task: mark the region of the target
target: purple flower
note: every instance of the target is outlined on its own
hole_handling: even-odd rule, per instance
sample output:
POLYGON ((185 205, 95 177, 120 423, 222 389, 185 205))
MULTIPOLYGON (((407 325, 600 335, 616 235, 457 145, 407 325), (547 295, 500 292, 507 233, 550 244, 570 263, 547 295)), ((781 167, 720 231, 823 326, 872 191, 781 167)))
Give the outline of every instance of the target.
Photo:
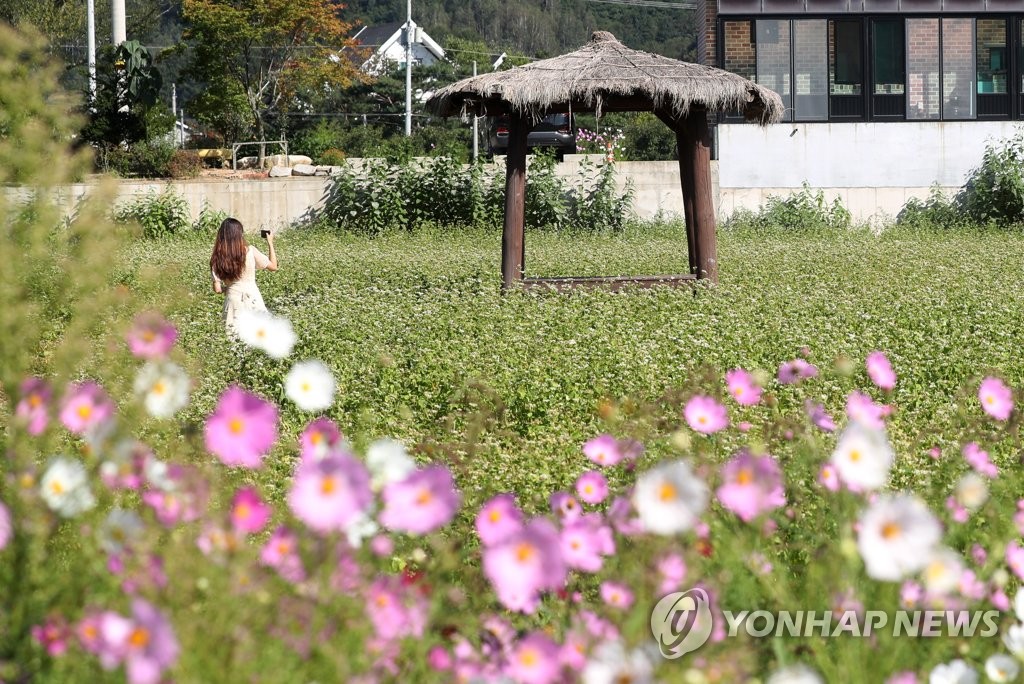
POLYGON ((1024 548, 1016 540, 1010 542, 1006 549, 1006 560, 1007 564, 1014 573, 1019 579, 1024 580, 1024 548))
POLYGON ((383 491, 384 508, 379 517, 381 525, 387 528, 412 534, 426 534, 446 525, 453 519, 461 503, 461 497, 455 488, 451 472, 444 466, 435 465, 415 471, 403 480, 389 484, 383 491))
POLYGON ((488 546, 499 543, 523 527, 523 514, 517 506, 513 495, 505 493, 497 495, 484 504, 476 518, 475 527, 483 545, 488 546))
POLYGON ((691 398, 684 408, 684 416, 691 429, 704 434, 711 434, 719 431, 727 427, 729 423, 726 407, 711 397, 698 395, 691 398))
POLYGON ((808 399, 805 403, 805 409, 810 420, 817 428, 825 432, 830 432, 834 431, 836 427, 833 418, 826 412, 823 404, 816 403, 808 399))
POLYGON ((81 435, 104 423, 111 418, 114 412, 114 404, 104 390, 96 382, 89 382, 70 385, 64 400, 60 415, 61 421, 70 432, 81 435))
POLYGON ((137 316, 132 327, 126 336, 130 351, 136 357, 148 359, 160 359, 165 358, 175 343, 178 335, 176 328, 157 312, 147 312, 137 316))
POLYGON ((599 504, 608 496, 608 483, 605 477, 599 471, 588 471, 579 477, 575 486, 577 494, 582 501, 589 504, 599 504))
POLYGON ((884 418, 886 414, 886 408, 875 403, 869 396, 855 390, 848 395, 846 410, 848 417, 866 427, 877 430, 884 429, 885 425, 884 418))
POLYGON ((552 684, 560 680, 560 674, 561 668, 559 656, 559 647, 548 637, 540 632, 531 632, 512 647, 506 672, 514 681, 524 684, 552 684))
POLYGON ((0 503, 0 552, 4 549, 10 541, 14 533, 13 526, 9 510, 1 501, 0 503))
POLYGON ((171 625, 159 610, 144 600, 136 598, 132 603, 132 629, 125 642, 125 661, 129 684, 157 684, 161 679, 162 673, 176 661, 179 651, 179 647, 171 625))
POLYGON ((588 514, 564 526, 560 534, 560 545, 563 558, 568 567, 586 572, 597 572, 603 567, 603 557, 615 554, 615 544, 611 529, 605 524, 599 514, 588 514))
POLYGON ((970 442, 963 447, 962 454, 969 465, 980 474, 990 478, 996 478, 998 475, 998 468, 991 461, 987 452, 981 449, 979 445, 974 442, 970 442))
POLYGON ((997 420, 1004 421, 1008 419, 1014 407, 1012 392, 1002 381, 994 377, 986 377, 980 385, 978 396, 984 411, 997 420))
POLYGON ((220 458, 225 465, 257 468, 261 466, 263 457, 269 452, 277 437, 278 410, 275 405, 247 392, 236 386, 232 386, 223 393, 214 412, 207 421, 205 431, 206 449, 220 458))
POLYGON ((333 451, 341 442, 341 433, 334 421, 327 418, 318 418, 309 423, 300 436, 301 459, 306 460, 318 460, 323 458, 333 451))
POLYGON ((612 466, 623 460, 623 455, 618 442, 615 438, 608 434, 603 434, 586 442, 583 447, 583 452, 587 458, 601 466, 612 466))
POLYGON ((535 518, 526 524, 522 529, 499 544, 486 548, 483 555, 483 567, 484 573, 494 588, 501 603, 509 610, 531 613, 537 608, 540 593, 563 588, 567 570, 561 553, 559 535, 550 521, 542 518, 535 518))
POLYGON ((876 386, 886 391, 891 391, 895 386, 897 378, 888 359, 884 353, 879 351, 874 351, 867 356, 866 361, 866 367, 869 377, 876 386))
POLYGON ((727 372, 725 377, 729 394, 741 405, 756 405, 761 399, 762 389, 757 383, 752 375, 742 368, 737 368, 727 372))
POLYGON ((319 532, 344 531, 368 509, 373 499, 368 471, 361 462, 347 455, 332 455, 320 461, 303 463, 297 470, 288 498, 288 503, 295 516, 313 530, 319 532))
POLYGON ((788 361, 781 364, 778 371, 778 381, 782 384, 792 384, 804 379, 812 378, 818 376, 818 369, 803 358, 798 358, 791 361, 788 361))
POLYGON ((743 522, 748 522, 763 513, 784 505, 786 501, 782 483, 781 472, 777 462, 770 456, 755 457, 745 450, 726 463, 722 470, 723 483, 718 489, 716 493, 723 506, 737 515, 743 522))
POLYGON ((41 434, 45 429, 49 420, 48 408, 53 394, 50 387, 44 380, 31 376, 22 382, 20 390, 21 398, 15 410, 15 417, 26 426, 28 433, 33 436, 41 434))

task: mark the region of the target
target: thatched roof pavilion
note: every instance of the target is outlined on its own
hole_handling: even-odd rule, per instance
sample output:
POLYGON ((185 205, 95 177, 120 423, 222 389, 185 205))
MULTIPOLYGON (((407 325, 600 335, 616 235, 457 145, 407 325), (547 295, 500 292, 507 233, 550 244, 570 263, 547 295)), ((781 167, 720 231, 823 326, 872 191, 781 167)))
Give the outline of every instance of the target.
MULTIPOLYGON (((523 281, 523 205, 525 194, 526 136, 534 124, 549 112, 580 112, 651 111, 676 132, 688 238, 690 274, 625 279, 642 285, 658 282, 677 282, 702 278, 717 279, 714 208, 711 193, 709 115, 740 110, 746 118, 764 125, 780 121, 785 107, 777 94, 738 75, 704 65, 683 62, 627 48, 606 31, 596 31, 587 44, 574 52, 507 70, 464 79, 437 91, 426 106, 441 116, 472 114, 508 114, 510 120, 506 178, 506 199, 503 244, 503 281, 506 288, 523 281)), ((525 284, 572 285, 585 279, 527 279, 525 284)))

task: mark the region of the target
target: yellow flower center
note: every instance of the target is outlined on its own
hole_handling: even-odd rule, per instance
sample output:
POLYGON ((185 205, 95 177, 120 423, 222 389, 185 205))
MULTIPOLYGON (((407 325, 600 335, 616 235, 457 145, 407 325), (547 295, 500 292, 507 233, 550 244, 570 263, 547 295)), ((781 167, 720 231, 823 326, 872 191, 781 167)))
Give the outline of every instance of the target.
POLYGON ((289 542, 283 540, 277 541, 276 548, 277 552, 281 555, 287 555, 291 550, 291 546, 289 542))
POLYGON ((92 415, 93 407, 89 404, 81 404, 77 410, 77 414, 81 419, 86 420, 92 415))
POLYGON ((156 339, 156 334, 151 330, 146 330, 142 332, 141 337, 145 342, 152 342, 156 339))
POLYGON ((136 648, 143 648, 147 646, 150 640, 150 634, 148 630, 142 627, 137 627, 132 632, 129 638, 129 643, 136 648))
POLYGON ((886 523, 882 526, 881 533, 882 537, 887 540, 891 540, 896 537, 900 536, 902 530, 898 523, 892 522, 891 521, 886 523))
POLYGON ((501 514, 499 510, 494 509, 489 512, 488 519, 492 524, 498 522, 501 518, 501 514))
POLYGON ((663 502, 668 502, 673 501, 678 497, 678 493, 674 485, 668 482, 663 482, 658 490, 658 498, 663 502))
POLYGON ((375 600, 376 605, 381 608, 385 608, 389 605, 390 601, 389 597, 385 594, 378 594, 375 600))
POLYGON ((163 395, 167 391, 167 387, 164 381, 161 379, 154 384, 152 388, 152 393, 159 395, 163 395))
POLYGON ((303 382, 301 386, 301 390, 308 393, 311 389, 311 384, 307 381, 308 382, 303 382))
POLYGON ((995 399, 993 395, 987 395, 985 400, 987 404, 991 404, 994 403, 995 399))
POLYGON ((580 546, 581 546, 579 541, 574 539, 571 543, 571 548, 574 550, 579 550, 580 546))
POLYGON ((228 427, 231 433, 235 435, 238 435, 242 433, 244 428, 244 422, 239 418, 233 418, 229 423, 228 427))
POLYGON ((318 432, 313 432, 310 437, 310 441, 312 445, 316 446, 320 444, 323 439, 322 433, 318 432))
POLYGON ((41 397, 37 394, 33 393, 28 398, 28 403, 31 408, 35 409, 42 405, 42 401, 41 397))
POLYGON ((433 499, 432 493, 426 489, 422 489, 415 499, 416 504, 421 506, 429 504, 433 499))
POLYGON ((257 338, 262 339, 266 337, 266 330, 263 328, 261 328, 256 331, 256 334, 257 338))
POLYGON ((60 481, 55 480, 50 483, 50 489, 53 494, 58 496, 64 493, 65 489, 63 485, 60 481))
POLYGON ((242 503, 236 507, 235 516, 243 520, 247 519, 251 515, 252 511, 251 507, 248 504, 242 503))
POLYGON ((702 425, 705 425, 707 422, 707 417, 702 415, 697 418, 697 422, 702 425))
POLYGON ((849 457, 851 461, 855 463, 860 461, 862 456, 859 450, 855 449, 850 452, 849 457))
POLYGON ((520 562, 527 562, 535 555, 535 549, 530 544, 522 543, 516 547, 516 560, 520 562))
POLYGON ((748 485, 754 480, 752 472, 750 468, 742 468, 737 475, 736 482, 741 485, 748 485))
POLYGON ((324 478, 321 484, 320 490, 323 495, 328 495, 332 494, 335 490, 337 485, 334 478, 330 476, 324 478))
POLYGON ((589 494, 593 493, 594 489, 593 485, 588 483, 584 487, 584 493, 589 494))
POLYGON ((736 387, 734 391, 734 396, 739 397, 743 394, 744 388, 742 387, 736 387))
POLYGON ((539 657, 536 650, 528 648, 522 651, 520 655, 520 660, 521 664, 527 667, 531 667, 537 664, 539 660, 539 657))

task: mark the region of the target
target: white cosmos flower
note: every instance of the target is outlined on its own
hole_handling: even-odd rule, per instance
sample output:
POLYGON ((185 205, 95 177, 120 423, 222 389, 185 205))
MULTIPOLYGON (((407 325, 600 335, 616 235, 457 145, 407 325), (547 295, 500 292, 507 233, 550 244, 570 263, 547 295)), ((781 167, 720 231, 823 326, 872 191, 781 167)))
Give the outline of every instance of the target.
POLYGON ((979 677, 978 673, 972 668, 962 659, 956 659, 949 663, 937 665, 931 672, 929 676, 929 684, 977 684, 979 677))
POLYGON ((170 468, 167 463, 155 458, 149 458, 144 465, 144 473, 146 481, 151 487, 164 491, 173 491, 176 487, 176 483, 171 474, 170 468))
POLYGON ((1003 643, 1012 654, 1018 658, 1024 660, 1024 623, 1010 626, 1003 636, 1003 643))
POLYGON ((353 548, 360 548, 364 540, 372 536, 378 532, 379 527, 375 521, 365 512, 360 512, 349 524, 345 530, 349 545, 353 548))
POLYGON ((307 360, 295 364, 285 378, 285 388, 286 396, 294 402, 301 409, 307 411, 321 411, 330 407, 334 400, 335 382, 330 370, 320 360, 307 360))
POLYGON ((707 504, 708 492, 706 484, 694 474, 689 465, 683 461, 674 461, 662 464, 640 475, 634 488, 633 503, 644 529, 655 534, 668 535, 686 531, 694 527, 707 504))
POLYGON ((369 446, 366 457, 368 469, 371 473, 371 486, 375 489, 380 489, 393 482, 397 482, 404 479, 415 470, 415 463, 407 453, 405 446, 399 442, 389 439, 382 439, 374 442, 369 446))
POLYGON ((987 659, 985 663, 985 673, 989 680, 999 683, 1004 683, 1016 681, 1020 671, 1020 667, 1017 661, 1013 658, 1004 654, 994 654, 987 659))
POLYGON ((126 548, 131 546, 141 535, 144 529, 144 523, 138 514, 130 510, 116 508, 111 510, 100 529, 100 546, 110 554, 118 554, 126 548))
POLYGON ((1019 588, 1015 596, 1014 603, 1014 608, 1017 618, 1023 622, 1024 622, 1024 588, 1019 588))
POLYGON ((924 568, 931 560, 942 533, 941 525, 934 515, 920 499, 909 494, 882 495, 861 515, 857 543, 860 554, 865 563, 867 574, 874 579, 886 581, 897 581, 924 568))
POLYGON ((41 480, 41 496, 51 509, 64 517, 72 517, 92 508, 97 502, 90 490, 86 471, 82 464, 67 458, 60 457, 53 460, 41 480))
POLYGON ((595 648, 583 669, 581 677, 583 684, 614 684, 618 682, 629 682, 633 684, 648 684, 653 682, 654 666, 649 656, 640 648, 627 652, 620 641, 607 641, 595 648))
POLYGON ((957 502, 965 508, 972 511, 976 510, 984 504, 988 497, 988 486, 986 478, 973 471, 971 471, 960 478, 955 489, 955 497, 957 502))
POLYGON ((283 359, 290 354, 296 341, 296 336, 289 320, 264 311, 242 310, 236 317, 236 328, 239 337, 245 344, 262 350, 275 359, 283 359))
POLYGON ((157 363, 148 361, 140 370, 134 384, 135 393, 142 397, 147 411, 154 417, 165 418, 172 416, 187 405, 189 396, 190 380, 186 372, 178 365, 168 362, 157 363))
POLYGON ((928 592, 937 595, 946 595, 958 588, 960 579, 964 569, 963 559, 960 555, 951 549, 944 547, 936 550, 922 571, 922 580, 928 592))
POLYGON ((797 664, 792 666, 786 667, 777 671, 767 680, 767 684, 824 684, 823 680, 819 674, 808 666, 801 664, 797 664))
POLYGON ((858 491, 870 491, 886 485, 894 458, 894 453, 884 430, 868 428, 856 421, 851 421, 841 435, 831 458, 831 462, 842 480, 846 485, 858 491))

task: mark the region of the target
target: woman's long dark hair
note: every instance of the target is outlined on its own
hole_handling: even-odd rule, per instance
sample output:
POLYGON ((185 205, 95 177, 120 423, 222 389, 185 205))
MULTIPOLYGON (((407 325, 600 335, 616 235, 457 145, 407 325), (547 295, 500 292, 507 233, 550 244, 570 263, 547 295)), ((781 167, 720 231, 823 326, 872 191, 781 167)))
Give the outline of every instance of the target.
POLYGON ((245 267, 246 253, 248 246, 244 236, 244 229, 241 222, 233 218, 227 218, 222 223, 218 231, 210 262, 211 269, 221 281, 232 282, 239 279, 245 267))

